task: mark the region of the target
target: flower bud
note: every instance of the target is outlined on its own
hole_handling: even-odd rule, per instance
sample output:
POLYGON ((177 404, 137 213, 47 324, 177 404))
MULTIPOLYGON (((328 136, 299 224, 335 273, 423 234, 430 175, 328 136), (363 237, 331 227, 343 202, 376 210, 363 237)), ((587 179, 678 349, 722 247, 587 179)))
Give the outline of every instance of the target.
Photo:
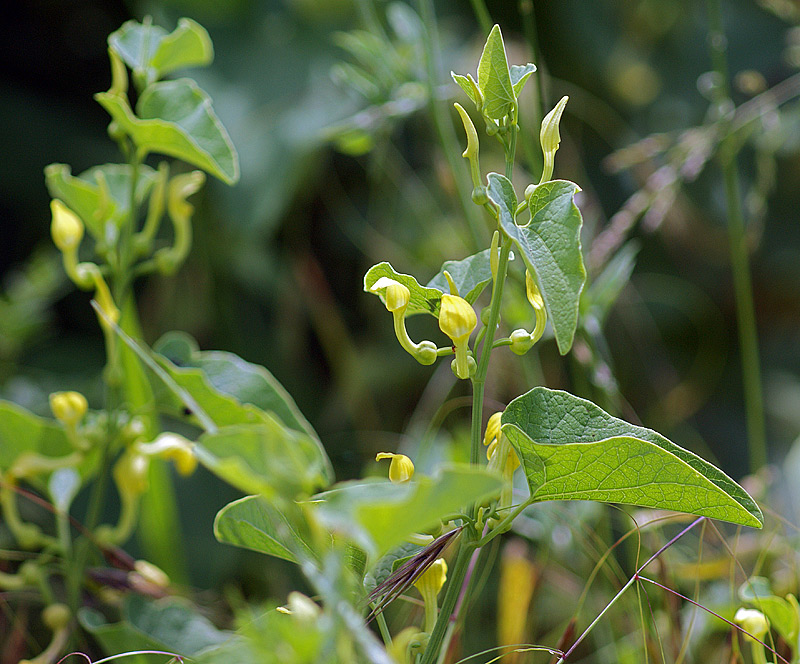
POLYGON ((58 249, 62 252, 75 252, 82 239, 84 231, 84 226, 79 217, 62 202, 54 198, 51 202, 52 223, 51 221, 51 235, 54 242, 58 249))
POLYGON ((128 451, 121 456, 115 465, 113 471, 113 477, 119 489, 120 493, 130 496, 138 496, 147 490, 148 484, 149 459, 144 455, 137 452, 128 451))
POLYGON ((382 452, 376 455, 376 461, 387 459, 391 460, 389 471, 389 478, 392 483, 401 483, 409 481, 413 477, 414 471, 414 465, 410 458, 403 454, 387 453, 382 452))
POLYGON ((442 558, 438 558, 435 562, 430 565, 420 576, 414 583, 415 586, 425 599, 430 594, 435 598, 439 593, 446 582, 447 574, 447 566, 446 561, 442 558))
POLYGON ((170 584, 170 580, 168 576, 162 569, 146 560, 136 560, 134 564, 134 573, 139 575, 144 581, 162 588, 167 588, 170 584))
MULTIPOLYGON (((762 641, 769 630, 769 622, 763 613, 755 609, 739 608, 734 617, 734 621, 752 636, 762 641)), ((752 640, 749 636, 745 637, 752 640)))
POLYGON ((501 427, 502 411, 498 411, 491 415, 487 423, 484 438, 484 445, 489 446, 493 440, 497 439, 500 432, 501 427))
POLYGON ((277 611, 284 614, 291 615, 301 621, 305 621, 312 622, 318 619, 321 612, 319 606, 315 602, 305 595, 296 591, 289 592, 286 606, 277 607, 277 611))
POLYGON ((473 308, 467 301, 457 295, 443 294, 441 300, 439 323, 440 330, 452 340, 456 354, 454 370, 458 378, 465 379, 469 377, 469 366, 467 353, 469 336, 477 324, 477 317, 473 308))
POLYGON ((529 302, 534 309, 536 320, 535 328, 530 336, 533 344, 537 342, 543 334, 547 319, 547 314, 543 298, 530 272, 526 270, 526 295, 529 302))
POLYGON ((159 435, 152 443, 140 443, 136 445, 137 452, 147 456, 156 456, 165 460, 171 460, 180 474, 184 476, 191 475, 196 468, 198 462, 193 450, 193 443, 182 436, 169 432, 159 435))
POLYGON ((438 350, 435 344, 428 340, 423 340, 417 345, 417 349, 413 354, 416 360, 421 364, 426 366, 431 365, 438 359, 438 350))
POLYGON ((540 141, 544 159, 544 164, 542 176, 540 183, 550 180, 552 176, 554 164, 554 156, 559 147, 560 139, 559 125, 568 97, 564 96, 548 114, 544 118, 541 125, 540 136, 540 141))
POLYGON ((82 420, 88 409, 88 403, 85 397, 80 393, 73 391, 51 393, 49 397, 50 408, 55 418, 71 429, 76 427, 82 420))
POLYGON ((510 345, 510 350, 517 355, 523 355, 529 351, 534 344, 532 336, 527 330, 521 328, 513 331, 510 335, 511 344, 510 345))
POLYGON ((60 603, 49 604, 43 611, 41 615, 43 623, 52 631, 56 631, 65 628, 68 624, 71 618, 71 612, 67 605, 60 603))
POLYGON ((388 277, 380 277, 369 290, 375 293, 379 293, 384 290, 383 299, 387 310, 393 313, 398 311, 403 312, 408 305, 410 298, 410 291, 406 286, 388 277))

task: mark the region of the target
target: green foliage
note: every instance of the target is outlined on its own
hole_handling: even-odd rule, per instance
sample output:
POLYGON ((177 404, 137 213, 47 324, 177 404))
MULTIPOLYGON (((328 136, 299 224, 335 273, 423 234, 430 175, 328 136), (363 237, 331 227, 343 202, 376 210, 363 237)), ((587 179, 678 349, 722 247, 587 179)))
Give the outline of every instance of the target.
POLYGON ((129 136, 143 155, 153 152, 179 158, 208 172, 229 184, 235 183, 239 177, 238 159, 229 136, 211 107, 211 99, 190 79, 173 80, 148 85, 138 102, 135 115, 125 98, 112 92, 99 93, 94 97, 109 113, 122 131, 129 136))
POLYGON ((552 181, 537 185, 528 201, 531 218, 527 224, 519 224, 516 215, 517 200, 510 182, 502 175, 489 173, 487 195, 498 206, 500 225, 518 248, 527 267, 535 277, 543 298, 560 352, 565 355, 572 345, 577 323, 580 296, 586 277, 580 245, 580 233, 582 219, 573 199, 578 187, 573 183, 565 181, 552 181))
POLYGON ((485 44, 478 66, 478 86, 483 94, 483 106, 482 111, 491 119, 498 120, 510 114, 516 103, 516 98, 511 79, 502 36, 499 26, 495 25, 492 29, 485 44))
POLYGON ((632 425, 609 415, 592 403, 567 393, 538 387, 512 401, 503 413, 503 431, 518 453, 524 468, 532 499, 536 502, 550 500, 597 500, 623 503, 698 514, 755 527, 763 526, 763 516, 757 505, 743 489, 715 467, 651 430, 632 425))

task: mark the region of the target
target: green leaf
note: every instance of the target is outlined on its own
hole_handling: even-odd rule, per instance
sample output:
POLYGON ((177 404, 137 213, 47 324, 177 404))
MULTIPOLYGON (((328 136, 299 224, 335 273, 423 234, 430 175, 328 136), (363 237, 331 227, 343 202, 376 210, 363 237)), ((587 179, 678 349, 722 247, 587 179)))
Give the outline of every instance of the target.
POLYGON ((480 101, 476 93, 477 84, 469 73, 466 76, 457 74, 451 71, 451 76, 456 83, 461 87, 477 107, 480 107, 480 101))
POLYGON ((438 318, 442 293, 440 289, 421 286, 413 276, 398 273, 388 262, 382 262, 370 268, 364 278, 364 291, 377 295, 384 301, 383 295, 369 290, 381 277, 388 277, 406 286, 410 292, 410 299, 406 312, 406 316, 422 313, 426 313, 438 318))
POLYGON ((192 80, 184 78, 172 81, 164 81, 148 86, 139 99, 135 116, 126 98, 117 94, 106 92, 96 94, 95 98, 109 113, 122 130, 129 135, 139 149, 147 153, 154 152, 176 157, 200 168, 229 184, 235 183, 239 177, 239 167, 238 156, 227 132, 213 110, 209 96, 192 80))
POLYGON ((475 302, 485 288, 492 280, 490 261, 490 248, 463 259, 455 261, 446 261, 437 275, 427 284, 426 288, 433 288, 449 294, 449 285, 443 273, 447 270, 456 285, 460 295, 471 304, 475 302))
POLYGON ((266 414, 262 422, 255 424, 226 426, 212 433, 204 433, 196 444, 195 451, 200 461, 205 467, 245 493, 262 494, 268 497, 276 496, 291 499, 299 495, 307 495, 327 484, 327 469, 316 442, 304 434, 287 428, 270 414, 266 414))
POLYGON ((437 524, 443 517, 458 511, 468 504, 484 501, 498 494, 503 483, 500 477, 483 469, 460 466, 451 466, 443 469, 433 477, 415 477, 410 482, 399 484, 383 480, 346 482, 335 486, 331 490, 314 497, 314 501, 321 501, 313 512, 330 531, 351 537, 356 544, 372 555, 374 560, 400 544, 412 533, 420 533, 437 524))
MULTIPOLYGON (((326 485, 333 481, 333 470, 325 450, 314 429, 303 416, 290 396, 272 374, 263 367, 247 362, 233 353, 214 351, 199 351, 195 340, 183 333, 167 333, 154 346, 160 352, 155 358, 171 379, 191 396, 202 411, 217 427, 268 422, 273 414, 282 424, 313 442, 317 450, 315 465, 322 469, 326 485)), ((186 404, 181 395, 167 388, 156 389, 156 398, 159 409, 178 417, 184 416, 186 404)))
POLYGON ((491 119, 498 120, 509 114, 516 102, 502 36, 499 26, 495 24, 488 37, 478 65, 478 85, 484 96, 484 103, 482 112, 491 119))
POLYGON ((177 69, 199 66, 207 66, 213 61, 214 55, 212 42, 206 30, 193 20, 186 18, 180 18, 176 29, 161 40, 156 51, 150 60, 150 64, 158 73, 158 78, 177 69))
POLYGON ((9 401, 0 400, 0 471, 5 472, 22 453, 29 452, 52 457, 64 456, 74 451, 62 426, 51 420, 44 419, 9 401))
POLYGON ((520 457, 534 502, 553 500, 589 500, 620 503, 691 513, 760 528, 764 522, 761 511, 751 497, 737 484, 716 467, 651 430, 633 425, 611 416, 594 404, 564 392, 538 387, 510 402, 502 417, 502 429, 520 457))
POLYGON ((141 24, 133 20, 128 21, 108 37, 109 45, 143 82, 148 85, 163 77, 163 75, 180 68, 209 65, 213 59, 213 47, 207 31, 193 20, 182 18, 173 32, 168 34, 161 26, 150 24, 141 24))
POLYGON ((524 86, 531 74, 535 72, 537 68, 534 64, 529 63, 525 65, 512 65, 510 69, 510 77, 515 97, 518 98, 524 86))
POLYGON ((214 535, 221 542, 248 549, 297 563, 300 558, 316 560, 317 556, 299 531, 297 518, 290 521, 285 504, 279 509, 263 497, 257 496, 247 496, 228 504, 217 513, 214 523, 214 535))
POLYGON ((487 195, 498 207, 500 224, 518 248, 528 269, 536 279, 561 354, 565 354, 571 347, 576 329, 580 297, 586 277, 580 245, 581 214, 572 199, 578 188, 573 182, 557 180, 538 185, 530 199, 529 209, 532 217, 530 223, 524 226, 517 225, 515 217, 517 201, 511 182, 499 173, 489 173, 487 195))
POLYGON ((371 593, 374 589, 389 578, 394 571, 412 557, 422 550, 421 546, 408 542, 404 542, 390 551, 376 562, 373 567, 364 580, 364 586, 367 593, 371 593))
POLYGON ((129 650, 156 649, 172 652, 188 657, 226 641, 232 634, 217 629, 208 619, 198 613, 184 600, 175 597, 153 600, 133 593, 125 598, 123 605, 123 621, 109 624, 99 612, 89 609, 81 609, 78 615, 81 625, 98 640, 106 651, 115 654, 129 650))
MULTIPOLYGON (((76 177, 71 175, 71 170, 68 165, 55 163, 47 166, 44 171, 47 188, 52 198, 58 198, 80 217, 89 232, 95 239, 108 245, 116 244, 120 226, 128 219, 130 203, 131 175, 130 165, 124 164, 107 164, 91 168, 76 177)), ((147 196, 156 178, 156 171, 145 165, 141 165, 138 174, 136 196, 137 205, 141 205, 147 196)))
POLYGON ((163 355, 176 365, 184 369, 196 368, 200 370, 210 386, 220 394, 233 397, 242 404, 251 404, 264 411, 273 413, 287 426, 297 431, 304 432, 313 438, 317 438, 314 429, 302 414, 291 396, 273 375, 263 366, 251 363, 232 353, 221 351, 200 351, 195 340, 184 332, 170 332, 161 337, 154 345, 154 350, 163 355))

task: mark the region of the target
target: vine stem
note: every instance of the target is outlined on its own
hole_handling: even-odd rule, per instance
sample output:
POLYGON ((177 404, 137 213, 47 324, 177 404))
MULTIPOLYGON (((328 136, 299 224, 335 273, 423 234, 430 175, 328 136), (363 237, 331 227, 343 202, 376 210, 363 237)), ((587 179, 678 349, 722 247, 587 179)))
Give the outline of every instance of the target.
MULTIPOLYGON (((479 465, 483 411, 484 388, 495 335, 500 316, 500 311, 512 242, 511 238, 504 234, 500 250, 496 278, 494 282, 490 304, 490 312, 486 325, 486 332, 475 374, 472 379, 473 394, 472 403, 470 461, 471 465, 479 465)), ((438 617, 422 658, 421 664, 432 664, 437 661, 439 654, 447 648, 452 631, 447 628, 458 618, 459 598, 467 576, 473 551, 477 550, 481 534, 473 527, 467 527, 462 532, 457 556, 451 572, 438 617)), ((517 127, 515 122, 510 128, 511 135, 506 148, 506 175, 510 180, 513 169, 516 144, 517 127)), ((469 517, 474 520, 478 507, 477 503, 469 507, 469 517)))
MULTIPOLYGON (((720 146, 719 157, 724 183, 731 262, 736 305, 748 441, 749 463, 750 472, 755 472, 767 463, 765 423, 758 342, 747 237, 742 205, 737 160, 738 149, 735 137, 729 135, 720 146)), ((727 41, 723 27, 720 0, 706 0, 709 23, 709 48, 713 66, 717 79, 717 102, 722 108, 731 104, 728 80, 727 41)))
POLYGON ((600 620, 611 608, 628 588, 641 578, 640 574, 648 565, 698 524, 705 521, 706 517, 699 517, 672 538, 650 557, 646 562, 642 564, 610 601, 602 610, 566 652, 565 651, 556 664, 563 664, 590 632, 600 620))

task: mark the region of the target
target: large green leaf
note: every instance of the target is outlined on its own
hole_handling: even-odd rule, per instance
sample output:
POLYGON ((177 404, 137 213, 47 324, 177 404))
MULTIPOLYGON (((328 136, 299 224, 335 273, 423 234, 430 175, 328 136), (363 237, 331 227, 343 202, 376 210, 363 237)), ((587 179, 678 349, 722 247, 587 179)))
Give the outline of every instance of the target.
POLYGON ((406 316, 422 313, 430 314, 438 318, 442 291, 438 289, 421 286, 413 276, 397 273, 389 262, 383 262, 371 267, 365 275, 364 280, 364 290, 369 293, 378 294, 383 302, 383 294, 371 292, 371 288, 381 277, 388 277, 406 286, 410 292, 410 299, 406 312, 406 316))
MULTIPOLYGON (((314 468, 322 474, 325 485, 333 481, 333 470, 325 449, 311 426, 305 419, 290 396, 272 375, 264 368, 247 362, 232 353, 199 351, 191 338, 171 334, 158 342, 158 347, 183 366, 178 366, 161 354, 155 355, 159 365, 173 385, 156 386, 156 399, 159 409, 178 417, 184 416, 195 417, 191 405, 186 403, 184 394, 188 394, 204 415, 197 420, 207 431, 237 425, 255 425, 261 423, 272 429, 273 421, 279 421, 289 437, 294 435, 313 444, 315 450, 313 454, 314 468)), ((257 491, 244 490, 250 494, 257 491)))
MULTIPOLYGON (((109 623, 99 612, 89 609, 80 609, 78 616, 81 626, 94 636, 109 654, 135 650, 153 649, 176 653, 185 656, 191 656, 227 641, 232 634, 216 629, 208 619, 201 615, 184 600, 172 597, 159 600, 153 600, 132 593, 124 601, 121 622, 109 623)), ((149 661, 144 658, 132 661, 149 661)))
POLYGON ((274 416, 266 413, 264 419, 256 424, 233 425, 221 428, 214 432, 203 434, 196 444, 195 452, 204 466, 231 484, 246 493, 291 499, 299 495, 307 495, 327 484, 327 459, 321 456, 317 443, 305 434, 287 428, 274 416))
MULTIPOLYGON (((68 165, 55 163, 45 167, 45 178, 47 187, 51 197, 60 199, 74 212, 80 217, 90 234, 97 240, 111 246, 117 241, 118 230, 122 222, 128 220, 130 204, 131 174, 130 166, 126 164, 107 164, 91 168, 77 176, 73 176, 68 165)), ((156 178, 156 171, 145 165, 140 165, 137 178, 136 199, 138 205, 142 204, 149 192, 156 178)))
POLYGON ((466 466, 445 467, 434 477, 417 477, 407 483, 392 483, 384 480, 345 482, 324 493, 314 497, 314 501, 321 501, 313 512, 330 531, 351 537, 357 545, 372 554, 373 561, 403 542, 410 534, 422 532, 435 525, 445 516, 458 511, 468 504, 484 501, 499 493, 503 482, 498 476, 485 470, 466 466))
POLYGON ((653 431, 612 417, 594 404, 564 392, 538 387, 510 402, 502 417, 502 429, 521 459, 532 497, 535 502, 554 500, 590 500, 628 504, 692 513, 750 526, 761 527, 763 518, 759 507, 743 489, 719 469, 653 431))
POLYGON ((6 471, 22 453, 29 452, 52 457, 66 456, 73 450, 63 427, 51 420, 44 419, 9 401, 0 400, 0 471, 6 471))
POLYGON ((448 272, 453 280, 461 296, 471 304, 475 302, 483 290, 492 280, 490 261, 490 249, 486 249, 461 260, 446 261, 440 270, 426 286, 426 288, 433 288, 449 294, 449 285, 444 275, 444 271, 448 272))
POLYGON ((273 413, 287 426, 317 439, 317 433, 302 414, 291 396, 273 375, 265 367, 251 363, 232 353, 221 351, 200 351, 196 341, 184 332, 170 332, 161 337, 154 345, 154 350, 168 359, 173 377, 201 374, 205 380, 201 385, 203 390, 210 388, 227 404, 219 414, 223 421, 217 421, 217 410, 209 404, 208 414, 219 424, 243 423, 251 420, 248 415, 240 413, 230 419, 223 414, 225 410, 237 410, 237 405, 250 404, 264 411, 273 413), (234 401, 224 398, 233 397, 234 401), (195 368, 200 372, 191 372, 195 368))
POLYGON ((162 27, 150 23, 142 24, 132 20, 126 22, 108 37, 108 44, 145 84, 153 83, 167 73, 185 67, 209 65, 213 59, 213 47, 207 31, 196 22, 186 18, 182 18, 173 32, 168 34, 162 27))
POLYGON ((235 183, 239 177, 239 167, 238 156, 227 132, 213 110, 209 96, 191 79, 180 79, 172 81, 162 81, 148 86, 139 99, 135 116, 125 96, 110 92, 97 93, 94 97, 109 113, 121 129, 130 136, 139 149, 145 152, 155 152, 179 158, 204 170, 229 184, 235 183))
POLYGON ((561 354, 565 354, 571 347, 576 329, 579 303, 586 276, 580 245, 581 214, 572 199, 579 188, 574 183, 560 180, 550 181, 537 186, 529 202, 531 221, 525 226, 517 225, 516 216, 517 198, 510 181, 499 173, 489 173, 487 195, 498 208, 500 224, 519 249, 527 268, 535 277, 561 354))
POLYGON ((495 24, 488 37, 478 65, 478 85, 484 96, 484 105, 481 111, 491 119, 498 120, 509 114, 516 101, 512 84, 502 36, 499 26, 495 24))
POLYGON ((299 518, 291 519, 285 504, 280 509, 261 496, 247 496, 228 504, 217 513, 214 523, 214 534, 220 542, 242 547, 297 563, 300 557, 312 560, 318 558, 298 529, 299 518))

